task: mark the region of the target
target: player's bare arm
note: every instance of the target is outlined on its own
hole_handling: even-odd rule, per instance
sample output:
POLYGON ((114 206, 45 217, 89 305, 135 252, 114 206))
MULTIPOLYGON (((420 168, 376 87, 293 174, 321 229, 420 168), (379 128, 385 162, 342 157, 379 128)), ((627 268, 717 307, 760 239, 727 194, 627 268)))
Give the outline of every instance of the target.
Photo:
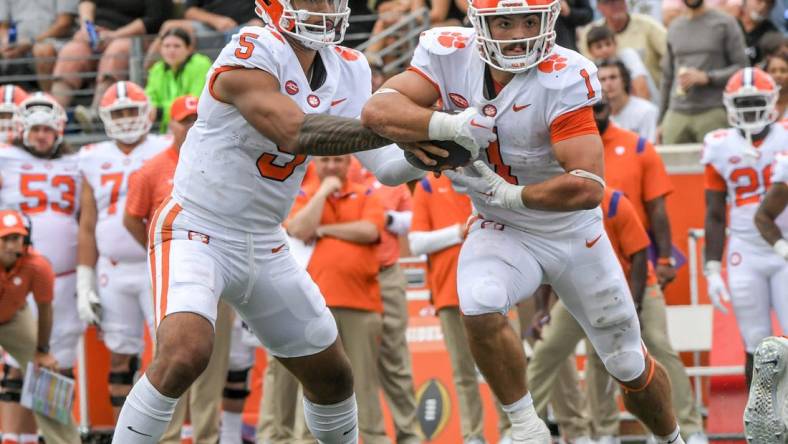
POLYGON ((776 218, 788 207, 788 184, 784 183, 775 183, 769 190, 760 205, 756 213, 754 220, 757 227, 761 235, 769 244, 773 246, 783 238, 781 230, 775 223, 776 218))
POLYGON ((267 72, 257 69, 236 69, 219 74, 214 84, 214 93, 219 100, 235 106, 247 121, 262 134, 273 141, 284 151, 296 154, 325 155, 339 155, 378 148, 393 142, 362 126, 359 120, 350 118, 320 114, 304 114, 297 104, 279 91, 279 82, 267 72))
POLYGON ((660 196, 645 203, 649 219, 654 236, 657 249, 658 258, 659 258, 656 271, 660 286, 664 287, 675 279, 676 272, 672 264, 672 244, 670 224, 666 208, 664 196, 660 196))
POLYGON ((96 243, 95 231, 97 220, 97 209, 93 191, 87 180, 83 179, 82 184, 82 189, 80 197, 80 211, 78 240, 77 263, 81 265, 86 265, 90 267, 95 267, 98 257, 98 253, 96 243))
POLYGON ((429 139, 429 123, 434 111, 430 108, 440 97, 434 86, 415 72, 405 71, 389 79, 367 102, 362 110, 361 119, 362 124, 379 134, 390 139, 401 142, 423 141, 429 139))
POLYGON ((49 350, 53 319, 53 311, 52 304, 48 302, 37 302, 38 317, 37 340, 37 345, 35 357, 35 363, 52 371, 57 371, 57 362, 52 354, 45 350, 49 350))
POLYGON ((726 192, 710 190, 706 190, 705 194, 706 206, 705 229, 705 255, 706 261, 721 261, 723 253, 725 240, 726 216, 726 192))
POLYGON ((646 249, 643 249, 630 256, 631 264, 629 282, 630 289, 634 303, 638 313, 642 311, 642 306, 645 295, 646 283, 648 271, 648 255, 646 249))
POLYGON ((123 225, 137 242, 141 244, 145 248, 147 245, 147 233, 145 221, 141 218, 133 216, 126 211, 124 211, 123 218, 123 225))

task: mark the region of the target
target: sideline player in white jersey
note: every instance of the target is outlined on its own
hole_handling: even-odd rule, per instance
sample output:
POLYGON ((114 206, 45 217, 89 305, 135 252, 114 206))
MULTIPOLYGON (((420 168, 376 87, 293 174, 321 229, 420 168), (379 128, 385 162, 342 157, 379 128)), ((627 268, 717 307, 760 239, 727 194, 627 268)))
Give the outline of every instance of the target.
MULTIPOLYGON (((788 409, 783 401, 788 395, 788 337, 767 337, 758 346, 754 354, 753 376, 747 405, 744 416, 745 435, 749 443, 765 443, 777 440, 784 441, 788 435, 788 409)), ((788 207, 788 151, 777 155, 772 174, 772 185, 764 197, 755 215, 755 224, 764 240, 788 263, 788 242, 785 238, 788 232, 776 222, 788 207)))
MULTIPOLYGON (((79 185, 76 154, 62 139, 67 118, 64 110, 52 97, 40 92, 29 95, 13 84, 2 87, 3 103, 0 113, 11 109, 13 125, 2 127, 13 135, 13 144, 0 148, 0 207, 16 209, 25 214, 30 222, 28 239, 37 250, 50 261, 55 275, 52 329, 50 343, 51 352, 57 361, 60 373, 72 377, 79 338, 84 329, 84 324, 78 317, 76 305, 76 286, 77 204, 75 200, 79 185), (13 102, 20 97, 25 97, 20 103, 13 102)), ((9 403, 3 406, 4 418, 7 413, 22 425, 21 433, 32 432, 36 440, 35 423, 29 410, 9 403), (26 424, 32 424, 32 430, 26 430, 26 424)), ((7 356, 3 385, 22 387, 22 375, 15 360, 7 356)), ((7 401, 18 402, 18 396, 10 396, 7 401)), ((7 432, 13 432, 10 423, 7 432)))
POLYGON ((480 158, 464 173, 446 172, 454 182, 467 187, 481 218, 473 224, 460 253, 457 286, 472 353, 479 367, 512 422, 512 440, 516 443, 550 443, 549 431, 534 410, 525 377, 525 358, 519 335, 510 328, 505 315, 512 306, 535 291, 542 282, 551 284, 586 332, 610 374, 622 383, 626 407, 647 425, 662 443, 683 443, 672 411, 670 385, 664 369, 647 354, 641 340, 636 311, 625 279, 603 227, 599 204, 603 196, 603 148, 590 107, 601 95, 594 65, 577 53, 555 45, 554 26, 560 11, 559 0, 472 0, 467 11, 474 29, 454 27, 436 28, 422 34, 409 70, 392 78, 369 100, 362 113, 362 122, 380 134, 397 141, 427 140, 452 140, 470 146, 480 158), (463 110, 459 115, 432 110, 428 107, 440 98, 448 111, 463 110))
POLYGON ((149 134, 153 116, 149 101, 143 89, 132 82, 120 81, 111 86, 105 93, 100 103, 99 113, 107 134, 112 140, 83 147, 79 154, 79 169, 82 176, 79 229, 77 279, 78 308, 81 319, 100 326, 103 341, 111 353, 109 381, 110 399, 116 418, 134 381, 134 377, 139 367, 139 356, 144 350, 144 327, 152 328, 153 319, 151 290, 147 271, 145 250, 125 228, 122 221, 129 177, 146 162, 173 143, 170 137, 149 134))
POLYGON ((21 130, 19 126, 18 113, 17 115, 19 105, 28 97, 28 93, 19 86, 12 84, 7 84, 0 87, 0 143, 12 143, 18 136, 21 130))
MULTIPOLYGON (((299 190, 309 155, 337 155, 383 147, 392 142, 363 127, 357 117, 370 94, 372 74, 362 53, 335 45, 343 39, 349 14, 346 0, 257 0, 256 11, 268 26, 242 28, 221 52, 210 71, 198 107, 198 118, 181 150, 171 198, 160 206, 154 218, 149 235, 149 261, 156 303, 157 355, 131 391, 118 421, 113 443, 157 443, 178 399, 203 370, 211 353, 218 298, 228 301, 263 344, 303 384, 306 423, 315 438, 322 443, 357 443, 358 426, 351 368, 337 336, 337 327, 316 285, 290 255, 282 224, 299 190)), ((392 185, 423 176, 423 172, 410 166, 397 146, 357 154, 362 163, 384 183, 392 185)), ((425 148, 446 155, 444 149, 425 148)), ((416 154, 428 159, 417 147, 416 154)))
MULTIPOLYGON (((701 162, 705 165, 706 211, 705 234, 705 272, 709 296, 714 306, 724 312, 728 311, 722 301, 731 301, 746 352, 745 376, 748 388, 752 377, 753 354, 760 341, 772 334, 771 312, 773 308, 783 331, 788 331, 788 300, 785 296, 788 285, 788 263, 761 236, 754 225, 754 216, 763 197, 771 186, 773 164, 776 155, 788 147, 788 126, 784 123, 773 123, 777 117, 776 104, 778 91, 773 80, 768 74, 757 68, 744 68, 733 75, 726 86, 723 98, 732 128, 711 132, 704 138, 704 148, 701 162), (730 233, 726 255, 727 269, 727 286, 721 274, 726 225, 730 233), (730 204, 730 221, 726 223, 726 203, 730 204)), ((784 232, 788 232, 788 213, 777 218, 777 225, 784 232)))

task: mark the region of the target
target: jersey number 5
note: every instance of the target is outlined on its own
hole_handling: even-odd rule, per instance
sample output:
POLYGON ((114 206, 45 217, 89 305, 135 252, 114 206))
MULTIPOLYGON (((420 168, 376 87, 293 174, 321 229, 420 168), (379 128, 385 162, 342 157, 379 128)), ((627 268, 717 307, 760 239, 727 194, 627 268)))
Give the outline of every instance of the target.
MULTIPOLYGON (((37 203, 33 207, 26 202, 20 204, 20 208, 23 213, 30 214, 40 213, 46 210, 48 203, 48 196, 44 190, 36 189, 31 189, 30 185, 39 182, 46 182, 48 177, 44 174, 30 174, 20 176, 20 193, 26 198, 35 199, 37 203)), ((51 209, 56 212, 69 215, 74 213, 75 207, 75 201, 76 185, 73 177, 57 175, 52 177, 51 182, 52 187, 58 189, 62 192, 62 199, 63 203, 51 202, 51 209)))
POLYGON ((245 60, 251 58, 254 48, 254 44, 252 40, 256 39, 260 36, 258 34, 250 33, 242 33, 239 38, 239 43, 240 47, 236 49, 234 54, 237 58, 245 60))
POLYGON ((762 195, 758 192, 762 181, 764 188, 764 193, 771 186, 772 164, 765 167, 760 173, 756 169, 749 167, 739 168, 731 172, 730 179, 734 182, 739 183, 742 178, 746 178, 746 184, 742 185, 735 186, 735 205, 740 206, 753 203, 759 203, 762 195))

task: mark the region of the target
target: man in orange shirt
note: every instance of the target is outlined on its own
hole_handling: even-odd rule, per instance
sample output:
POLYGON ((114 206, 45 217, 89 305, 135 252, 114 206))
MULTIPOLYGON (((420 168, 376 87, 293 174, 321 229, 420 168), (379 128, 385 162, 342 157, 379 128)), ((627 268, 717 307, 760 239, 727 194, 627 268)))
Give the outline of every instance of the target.
MULTIPOLYGON (((147 227, 159 205, 169 196, 172 190, 173 178, 178 160, 180 148, 197 117, 197 98, 192 96, 183 96, 176 99, 171 106, 171 118, 169 125, 173 138, 173 145, 152 158, 130 177, 123 220, 124 225, 141 245, 147 246, 147 227)), ((219 432, 218 401, 227 374, 232 310, 224 302, 220 302, 216 328, 216 340, 211 358, 206 369, 189 390, 189 395, 181 398, 184 402, 179 402, 169 426, 160 443, 177 444, 181 442, 181 429, 188 410, 195 442, 213 442, 218 441, 219 432)))
POLYGON ((382 317, 383 305, 378 282, 379 263, 377 257, 377 248, 385 223, 385 214, 379 199, 366 187, 348 180, 347 176, 351 157, 347 156, 318 157, 313 160, 320 182, 303 188, 295 202, 285 226, 289 235, 308 243, 314 242, 314 248, 308 262, 307 271, 320 289, 336 321, 340 338, 353 369, 354 385, 358 406, 358 421, 359 433, 366 444, 391 443, 386 435, 379 395, 380 384, 377 365, 383 326, 382 317))
MULTIPOLYGON (((49 261, 27 246, 25 239, 29 234, 20 213, 10 210, 2 210, 0 216, 0 285, 0 346, 18 362, 22 371, 26 371, 29 362, 56 372, 58 364, 49 350, 49 341, 52 328, 52 305, 55 275, 49 261), (27 305, 27 293, 32 293, 38 309, 37 328, 34 317, 27 305)), ((65 424, 41 414, 35 414, 37 422, 47 443, 58 444, 80 444, 80 438, 72 418, 65 424)), ((21 386, 17 388, 6 387, 5 396, 18 400, 21 390, 21 386)))
MULTIPOLYGON (((667 370, 673 389, 673 403, 680 425, 681 432, 688 444, 708 442, 702 432, 702 420, 693 400, 690 382, 681 360, 670 344, 667 333, 666 307, 657 277, 648 259, 649 238, 638 216, 637 210, 624 193, 607 188, 601 207, 603 212, 605 229, 629 282, 631 291, 641 320, 642 337, 648 352, 667 370)), ((544 329, 541 341, 537 342, 528 370, 528 376, 537 411, 545 407, 557 375, 554 370, 573 352, 578 342, 586 336, 583 330, 559 300, 549 312, 549 322, 544 329)), ((614 396, 615 385, 609 383, 604 370, 604 365, 592 349, 588 347, 587 381, 592 418, 600 442, 608 443, 617 442, 614 436, 618 435, 618 410, 614 396)))

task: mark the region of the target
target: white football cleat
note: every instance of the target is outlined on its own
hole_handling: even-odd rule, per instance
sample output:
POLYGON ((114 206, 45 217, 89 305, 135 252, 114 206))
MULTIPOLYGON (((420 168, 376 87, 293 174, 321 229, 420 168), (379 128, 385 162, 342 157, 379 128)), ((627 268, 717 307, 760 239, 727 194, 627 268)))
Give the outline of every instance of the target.
POLYGON ((744 415, 745 436, 748 443, 761 444, 784 444, 788 439, 788 410, 785 405, 788 398, 786 379, 786 362, 788 362, 788 340, 784 337, 768 337, 761 341, 754 354, 753 376, 748 401, 744 415))

